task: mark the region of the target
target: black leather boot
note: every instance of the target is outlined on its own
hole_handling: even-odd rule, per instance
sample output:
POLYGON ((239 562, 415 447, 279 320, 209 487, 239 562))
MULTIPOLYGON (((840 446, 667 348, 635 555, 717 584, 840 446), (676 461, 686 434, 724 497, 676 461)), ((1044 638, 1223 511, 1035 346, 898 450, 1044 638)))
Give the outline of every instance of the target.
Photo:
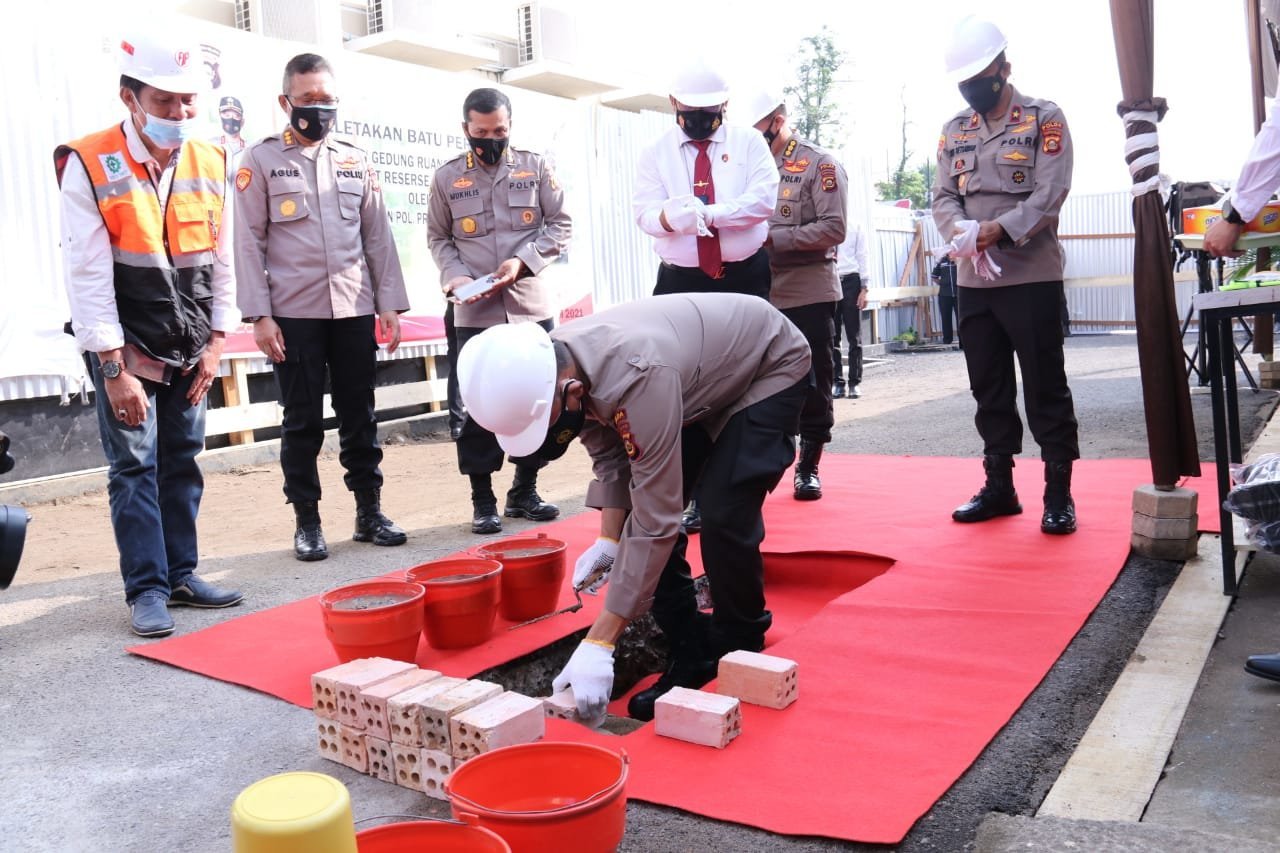
POLYGON ((486 474, 482 475, 470 475, 472 489, 471 498, 473 506, 473 519, 471 527, 472 532, 476 534, 492 534, 501 532, 502 528, 501 519, 497 513, 496 498, 492 490, 490 476, 486 474))
POLYGON ((1019 514, 1023 511, 1013 485, 1012 472, 1014 461, 1012 456, 986 455, 984 459, 984 468, 986 472, 986 482, 979 492, 953 512, 953 520, 966 523, 979 522, 1001 516, 1019 514))
POLYGON ((818 465, 823 452, 824 444, 801 439, 799 458, 795 466, 794 479, 794 496, 796 500, 816 500, 822 497, 821 485, 818 475, 818 465))
POLYGON ((702 522, 699 504, 696 498, 689 501, 681 516, 681 526, 686 535, 691 535, 699 533, 702 527, 702 522))
POLYGON ((316 561, 326 559, 328 555, 327 548, 322 531, 317 502, 295 502, 293 505, 297 523, 294 539, 295 557, 301 561, 316 561))
POLYGON ((1055 462, 1045 461, 1045 477, 1044 508, 1041 525, 1042 532, 1048 534, 1063 535, 1073 533, 1077 530, 1075 507, 1070 491, 1072 468, 1072 462, 1055 462))
POLYGON ((536 491, 537 468, 517 465, 512 487, 507 494, 504 515, 511 518, 522 517, 535 521, 549 521, 558 517, 559 511, 558 506, 543 501, 536 491))
POLYGON ((710 616, 699 612, 686 637, 671 640, 671 649, 668 666, 653 686, 634 695, 628 702, 628 715, 634 719, 645 721, 653 720, 656 700, 675 687, 700 688, 717 676, 718 661, 713 652, 710 636, 710 616))
POLYGON ((357 490, 355 494, 357 510, 353 540, 360 542, 370 542, 379 546, 399 546, 407 541, 407 534, 380 510, 380 489, 370 490, 357 490))

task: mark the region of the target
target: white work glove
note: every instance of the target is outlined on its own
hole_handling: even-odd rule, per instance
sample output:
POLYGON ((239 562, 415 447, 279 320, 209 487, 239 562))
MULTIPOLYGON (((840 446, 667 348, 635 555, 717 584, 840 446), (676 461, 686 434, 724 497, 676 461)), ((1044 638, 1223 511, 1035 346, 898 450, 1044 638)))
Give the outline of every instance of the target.
POLYGON ((564 669, 552 681, 553 692, 560 692, 571 685, 576 700, 579 720, 590 727, 598 727, 605 719, 614 677, 613 645, 585 639, 579 645, 570 658, 564 669))
POLYGON ((594 595, 607 581, 619 547, 618 541, 607 537, 601 536, 579 557, 575 564, 572 581, 574 589, 594 595), (593 575, 597 576, 588 582, 593 575))
POLYGON ((969 258, 973 264, 976 274, 988 281, 996 279, 1002 273, 1002 268, 992 260, 989 250, 981 252, 977 251, 977 237, 980 224, 974 220, 961 220, 956 222, 952 240, 948 243, 933 249, 930 253, 937 258, 950 253, 955 258, 969 258))
POLYGON ((718 203, 712 203, 704 206, 703 212, 706 225, 710 227, 714 227, 719 219, 727 215, 729 208, 728 204, 718 203))
POLYGON ((692 234, 699 233, 699 224, 705 229, 705 223, 702 215, 703 203, 691 194, 671 198, 663 203, 662 212, 668 225, 674 233, 683 234, 692 234))

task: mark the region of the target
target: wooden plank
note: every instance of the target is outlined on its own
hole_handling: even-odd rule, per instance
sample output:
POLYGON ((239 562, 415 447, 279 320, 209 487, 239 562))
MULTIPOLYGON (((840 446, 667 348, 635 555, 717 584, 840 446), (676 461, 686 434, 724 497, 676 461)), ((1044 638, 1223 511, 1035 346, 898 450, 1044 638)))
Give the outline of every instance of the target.
MULTIPOLYGON (((206 435, 219 435, 240 432, 252 436, 252 430, 281 426, 283 416, 283 408, 276 400, 259 403, 209 409, 206 414, 206 435)), ((436 379, 375 388, 375 409, 382 411, 444 400, 447 392, 446 379, 436 379)), ((323 416, 327 419, 334 417, 330 395, 325 395, 323 403, 323 416)))
POLYGON ((1186 709, 1232 599, 1221 594, 1221 548, 1219 536, 1201 536, 1198 557, 1188 561, 1094 720, 1036 814, 1090 820, 1139 821, 1163 771, 1186 709))
MULTIPOLYGON (((248 405, 249 399, 246 364, 244 359, 233 359, 231 363, 231 375, 221 377, 225 407, 234 409, 248 405)), ((234 445, 252 444, 254 440, 252 429, 241 428, 233 430, 227 430, 230 434, 230 442, 234 445)), ((205 434, 210 434, 207 429, 205 434)))

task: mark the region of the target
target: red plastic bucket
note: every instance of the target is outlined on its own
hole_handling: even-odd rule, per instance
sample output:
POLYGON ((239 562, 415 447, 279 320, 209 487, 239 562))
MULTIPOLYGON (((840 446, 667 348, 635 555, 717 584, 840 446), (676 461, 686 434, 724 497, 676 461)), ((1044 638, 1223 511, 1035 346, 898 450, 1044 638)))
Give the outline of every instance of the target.
POLYGON ((454 817, 494 831, 510 845, 513 853, 541 853, 554 850, 572 850, 576 853, 608 853, 618 848, 624 834, 626 805, 625 789, 629 757, 595 745, 544 741, 495 749, 462 763, 444 783, 454 817))
POLYGON ((540 534, 536 537, 517 538, 477 548, 476 552, 480 557, 499 561, 503 567, 502 575, 500 612, 504 619, 519 622, 555 611, 558 603, 565 574, 566 543, 540 534))
POLYGON ((393 580, 370 580, 350 583, 327 591, 320 596, 320 604, 327 637, 342 662, 369 657, 382 657, 414 663, 424 620, 423 600, 426 592, 420 584, 393 580))
POLYGON ((356 832, 357 853, 406 853, 420 850, 435 853, 510 853, 511 848, 500 836, 482 827, 444 821, 419 820, 384 825, 356 832))
POLYGON ((502 565, 498 561, 476 558, 460 558, 435 561, 407 569, 405 576, 406 581, 420 583, 424 588, 425 634, 429 645, 439 649, 463 648, 483 643, 491 636, 499 605, 502 565))

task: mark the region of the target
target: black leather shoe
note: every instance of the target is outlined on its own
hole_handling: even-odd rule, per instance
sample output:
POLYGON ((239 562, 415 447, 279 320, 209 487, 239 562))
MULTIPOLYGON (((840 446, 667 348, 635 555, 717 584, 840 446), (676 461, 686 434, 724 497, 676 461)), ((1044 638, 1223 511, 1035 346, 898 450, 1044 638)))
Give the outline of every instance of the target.
POLYGON ((1245 671, 1253 675, 1270 680, 1280 682, 1280 653, 1275 654, 1255 655, 1248 657, 1245 666, 1245 671))
POLYGON ((535 521, 548 521, 557 518, 560 512, 558 506, 543 501, 533 486, 526 486, 511 489, 507 494, 504 515, 511 518, 523 517, 535 521))
POLYGON ((186 579, 184 583, 171 591, 169 602, 169 606, 190 606, 200 608, 223 608, 238 604, 243 598, 243 594, 237 590, 226 590, 204 580, 193 574, 186 579))
POLYGON ((844 398, 846 394, 846 385, 843 380, 839 380, 834 383, 832 393, 833 399, 837 399, 844 398))
POLYGON ((407 540, 407 534, 387 517, 380 509, 380 489, 356 490, 357 512, 353 540, 359 542, 371 542, 378 546, 396 546, 404 544, 407 540))
POLYGON ((852 399, 861 398, 860 385, 850 385, 847 396, 852 399))
POLYGON ((683 512, 681 518, 681 526, 686 535, 691 535, 699 533, 702 528, 702 523, 700 509, 697 500, 691 500, 683 512))
POLYGON ((450 434, 451 440, 456 441, 460 438, 463 429, 462 424, 458 423, 459 424, 450 424, 450 434))
POLYGON ((473 503, 473 517, 471 529, 474 534, 492 534, 502 532, 502 522, 496 511, 496 502, 485 502, 483 503, 473 503))
POLYGON ((149 638, 167 636, 174 631, 174 623, 167 609, 167 601, 162 593, 148 590, 141 593, 130 606, 131 610, 130 628, 137 636, 149 638))
POLYGON ((1012 456, 988 455, 984 457, 984 469, 986 473, 986 481, 978 493, 954 511, 952 517, 954 521, 964 523, 980 522, 1001 516, 1020 514, 1022 510, 1013 483, 1012 471, 1014 464, 1012 456))
POLYGON ((700 688, 716 677, 718 665, 718 660, 712 659, 676 657, 653 686, 634 695, 628 702, 628 715, 636 720, 649 721, 654 718, 654 707, 656 700, 675 687, 700 688))
POLYGON ((298 527, 295 532, 294 543, 295 557, 301 561, 319 561, 327 558, 328 552, 320 524, 309 524, 298 527))

